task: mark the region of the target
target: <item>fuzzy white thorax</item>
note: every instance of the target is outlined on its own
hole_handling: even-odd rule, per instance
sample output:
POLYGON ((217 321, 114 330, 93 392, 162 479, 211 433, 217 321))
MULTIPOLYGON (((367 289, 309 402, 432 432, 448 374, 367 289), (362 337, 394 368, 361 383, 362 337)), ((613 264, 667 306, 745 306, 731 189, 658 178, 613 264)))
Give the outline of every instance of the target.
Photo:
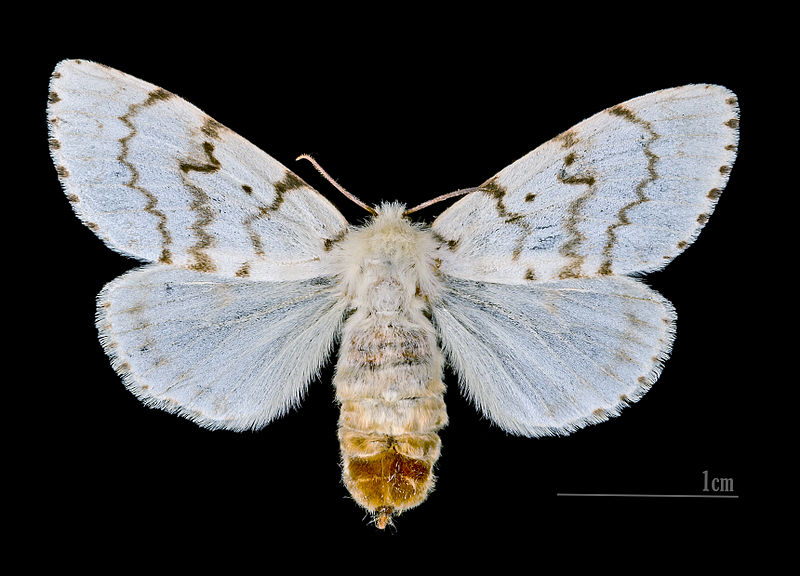
POLYGON ((343 240, 335 244, 332 250, 335 264, 345 294, 355 307, 366 307, 378 313, 389 313, 410 305, 415 295, 423 295, 433 302, 438 297, 439 282, 434 272, 434 256, 437 244, 431 232, 404 217, 405 205, 398 203, 385 203, 376 208, 377 214, 366 226, 352 229, 343 240))

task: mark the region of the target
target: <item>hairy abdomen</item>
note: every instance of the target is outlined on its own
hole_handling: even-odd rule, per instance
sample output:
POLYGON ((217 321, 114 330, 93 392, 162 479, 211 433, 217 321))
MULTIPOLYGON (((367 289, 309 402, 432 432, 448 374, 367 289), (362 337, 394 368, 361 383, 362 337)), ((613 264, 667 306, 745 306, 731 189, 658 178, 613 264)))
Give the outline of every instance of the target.
POLYGON ((440 439, 437 432, 448 421, 443 400, 442 360, 432 323, 419 311, 413 309, 378 315, 357 309, 345 322, 334 382, 340 407, 339 436, 343 460, 344 483, 356 501, 373 514, 377 525, 382 529, 395 515, 423 502, 434 484, 433 467, 440 453, 440 439))

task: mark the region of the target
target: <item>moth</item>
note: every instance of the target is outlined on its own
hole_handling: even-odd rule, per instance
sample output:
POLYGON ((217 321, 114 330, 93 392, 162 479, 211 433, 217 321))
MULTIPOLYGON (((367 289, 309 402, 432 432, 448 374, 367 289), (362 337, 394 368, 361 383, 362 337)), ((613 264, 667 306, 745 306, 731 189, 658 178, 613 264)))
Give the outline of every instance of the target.
POLYGON ((145 264, 106 284, 98 296, 96 322, 101 343, 127 388, 147 405, 175 413, 209 429, 258 430, 296 406, 338 342, 334 384, 340 409, 338 434, 344 485, 380 529, 428 497, 441 444, 438 432, 447 422, 442 368, 449 362, 463 391, 482 414, 508 433, 525 436, 562 435, 608 419, 639 399, 656 380, 672 346, 676 315, 673 305, 638 278, 662 268, 693 242, 715 207, 735 159, 739 117, 736 95, 719 85, 689 85, 648 94, 600 112, 533 150, 461 196, 428 225, 411 221, 415 209, 396 202, 364 207, 372 214, 366 225, 351 226, 332 203, 273 158, 175 94, 95 62, 68 60, 57 64, 50 83, 48 114, 51 156, 67 197, 78 217, 112 249, 145 264))

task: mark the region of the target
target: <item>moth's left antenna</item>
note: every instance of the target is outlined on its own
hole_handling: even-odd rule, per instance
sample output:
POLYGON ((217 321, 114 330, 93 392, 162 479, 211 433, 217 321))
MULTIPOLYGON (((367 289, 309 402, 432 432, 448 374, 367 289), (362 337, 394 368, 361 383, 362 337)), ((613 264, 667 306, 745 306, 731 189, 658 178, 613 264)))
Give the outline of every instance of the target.
POLYGON ((309 161, 317 170, 325 178, 335 187, 349 199, 369 212, 374 215, 377 215, 377 211, 369 206, 352 194, 350 193, 329 176, 325 170, 314 160, 314 158, 307 154, 302 154, 295 159, 297 160, 304 159, 309 161))

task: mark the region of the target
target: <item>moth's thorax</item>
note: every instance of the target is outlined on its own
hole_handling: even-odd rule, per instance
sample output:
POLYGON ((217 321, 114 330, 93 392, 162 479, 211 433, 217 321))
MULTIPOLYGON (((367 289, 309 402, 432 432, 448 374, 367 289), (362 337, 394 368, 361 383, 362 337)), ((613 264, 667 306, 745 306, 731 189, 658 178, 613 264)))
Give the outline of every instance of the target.
POLYGON ((438 282, 434 271, 433 256, 437 243, 430 232, 413 223, 403 216, 405 208, 401 203, 382 204, 378 209, 378 213, 366 226, 352 229, 335 247, 334 256, 345 293, 358 306, 365 306, 380 314, 392 313, 412 304, 415 298, 426 297, 430 299, 436 295, 438 282))

